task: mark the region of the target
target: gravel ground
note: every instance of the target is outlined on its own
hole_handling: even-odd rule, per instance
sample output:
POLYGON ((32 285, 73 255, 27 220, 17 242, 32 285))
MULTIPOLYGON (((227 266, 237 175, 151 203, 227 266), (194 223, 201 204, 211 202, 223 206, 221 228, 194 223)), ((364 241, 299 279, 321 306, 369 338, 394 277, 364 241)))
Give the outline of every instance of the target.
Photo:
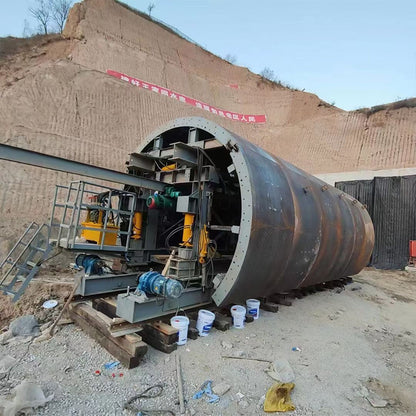
POLYGON ((114 360, 109 354, 74 325, 66 325, 49 342, 0 346, 0 358, 7 353, 22 361, 12 369, 8 383, 0 380, 0 394, 6 394, 9 387, 19 384, 23 379, 39 382, 46 394, 55 393, 54 399, 44 407, 36 410, 35 415, 123 415, 123 403, 146 388, 156 384, 164 384, 162 395, 154 399, 142 400, 139 404, 146 409, 169 409, 179 416, 177 398, 175 354, 181 354, 185 394, 188 412, 193 415, 261 415, 264 395, 274 381, 264 372, 268 363, 238 359, 221 358, 225 355, 273 360, 284 357, 290 362, 296 377, 292 400, 296 407, 292 415, 307 416, 416 415, 416 404, 414 393, 416 386, 416 273, 367 271, 362 273, 339 294, 335 290, 317 293, 295 301, 291 307, 282 306, 277 314, 262 311, 259 320, 249 324, 242 330, 234 329, 224 332, 213 330, 208 337, 188 342, 170 356, 150 348, 141 365, 137 369, 128 370, 121 368, 114 370, 116 377, 104 373, 97 377, 94 371, 103 369, 103 364, 114 360), (232 387, 217 404, 208 404, 204 398, 195 401, 192 396, 208 378, 215 384, 225 382, 232 387), (373 408, 366 397, 374 391, 389 403, 383 408, 373 408), (302 351, 292 351, 292 347, 299 347, 302 351))

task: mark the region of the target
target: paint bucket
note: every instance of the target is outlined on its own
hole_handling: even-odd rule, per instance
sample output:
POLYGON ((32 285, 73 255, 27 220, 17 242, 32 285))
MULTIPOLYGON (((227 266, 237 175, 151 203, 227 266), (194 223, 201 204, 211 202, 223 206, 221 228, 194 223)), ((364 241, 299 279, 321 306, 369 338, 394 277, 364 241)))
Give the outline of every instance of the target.
POLYGON ((247 311, 248 315, 252 316, 254 319, 258 319, 259 317, 259 315, 260 301, 256 299, 247 299, 246 301, 247 311))
POLYGON ((197 327, 200 336, 207 336, 209 332, 212 327, 215 317, 214 313, 207 310, 200 309, 198 313, 198 318, 196 327, 197 327))
POLYGON ((236 328, 240 329, 244 328, 244 324, 246 312, 246 308, 240 305, 234 305, 231 309, 231 313, 233 320, 233 327, 236 328))
POLYGON ((172 327, 179 329, 177 345, 182 345, 186 344, 187 340, 188 332, 189 320, 187 317, 183 316, 173 316, 170 321, 172 327))

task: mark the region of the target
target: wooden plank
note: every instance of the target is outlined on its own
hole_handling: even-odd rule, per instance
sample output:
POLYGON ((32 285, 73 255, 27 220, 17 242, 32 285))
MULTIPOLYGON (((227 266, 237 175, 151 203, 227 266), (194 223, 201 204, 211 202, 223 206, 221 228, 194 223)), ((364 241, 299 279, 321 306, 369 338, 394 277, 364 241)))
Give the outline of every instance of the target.
POLYGON ((128 342, 133 343, 140 342, 142 341, 142 337, 138 334, 127 334, 129 335, 125 335, 125 338, 128 342))
POLYGON ((88 303, 84 302, 78 302, 76 303, 72 303, 70 307, 71 309, 76 310, 78 314, 87 315, 85 319, 91 319, 94 324, 99 326, 103 328, 103 330, 108 332, 112 321, 112 318, 111 318, 97 310, 93 309, 88 303))
POLYGON ((131 337, 121 336, 116 338, 112 337, 111 333, 109 329, 108 322, 112 318, 109 318, 100 312, 93 309, 88 305, 84 303, 80 303, 71 307, 71 311, 77 315, 81 316, 91 326, 98 330, 102 335, 111 339, 114 344, 118 345, 118 347, 124 349, 129 354, 133 356, 141 356, 145 354, 147 350, 147 346, 142 341, 141 337, 139 336, 133 338, 131 337), (131 341, 135 338, 135 342, 131 341))
POLYGON ((162 322, 162 321, 158 321, 151 324, 151 325, 159 331, 168 336, 177 336, 177 335, 179 331, 177 328, 175 328, 168 324, 162 322))
POLYGON ((268 300, 275 303, 286 306, 290 306, 292 305, 292 301, 285 295, 277 294, 275 294, 268 297, 268 300))
POLYGON ((124 327, 114 328, 110 328, 109 331, 111 335, 115 338, 131 334, 134 334, 142 330, 144 328, 140 325, 136 324, 129 324, 131 325, 127 325, 124 327))
POLYGON ((93 308, 107 317, 105 320, 109 327, 110 334, 114 337, 118 337, 138 332, 142 329, 142 324, 134 324, 130 323, 123 319, 115 316, 116 310, 116 300, 111 298, 108 299, 100 298, 92 301, 93 308))
POLYGON ((188 338, 194 340, 198 338, 199 336, 199 332, 196 327, 197 321, 195 320, 190 320, 188 328, 188 338))
POLYGON ((302 299, 304 296, 305 298, 305 296, 301 290, 297 289, 294 291, 294 295, 296 299, 302 299))
POLYGON ((254 321, 254 317, 252 315, 246 314, 245 318, 245 322, 248 323, 252 323, 254 321))
POLYGON ((122 324, 126 324, 124 323, 129 322, 125 320, 125 319, 117 317, 113 317, 112 320, 111 327, 116 326, 122 324))
POLYGON ((121 332, 124 332, 124 335, 131 333, 139 332, 143 327, 144 326, 140 323, 131 323, 121 318, 113 318, 110 323, 109 328, 109 329, 113 336, 118 337, 116 336, 121 336, 121 332), (120 335, 115 335, 118 334, 120 335))
POLYGON ((161 264, 166 264, 166 262, 170 255, 162 255, 154 254, 156 255, 152 255, 151 258, 152 261, 161 264))
POLYGON ((161 274, 162 276, 166 276, 166 274, 168 270, 173 257, 175 254, 175 250, 172 250, 164 267, 161 274))
POLYGON ((147 334, 143 334, 143 340, 149 345, 156 349, 165 353, 169 354, 176 350, 177 346, 176 342, 172 344, 166 344, 156 337, 150 334, 146 333, 147 334))
POLYGON ((215 313, 215 319, 213 325, 215 328, 221 331, 225 331, 229 329, 232 325, 232 318, 229 317, 221 314, 222 313, 216 312, 215 313))
POLYGON ((177 343, 176 345, 177 338, 177 334, 173 343, 169 343, 165 341, 170 338, 161 332, 159 332, 156 328, 149 324, 145 325, 141 334, 143 340, 151 346, 161 351, 166 353, 170 353, 177 349, 177 343))
POLYGON ((140 363, 144 355, 144 354, 136 357, 131 355, 114 343, 111 338, 109 338, 93 327, 85 320, 80 316, 72 312, 71 315, 78 326, 86 333, 105 349, 117 360, 124 366, 129 369, 137 367, 140 363))
POLYGON ((109 317, 111 318, 115 318, 116 316, 116 304, 115 300, 111 299, 97 298, 98 299, 93 299, 92 304, 93 308, 103 313, 109 317))
POLYGON ((108 336, 92 325, 82 316, 78 314, 76 308, 71 308, 69 312, 70 316, 78 326, 104 348, 116 359, 123 365, 129 369, 137 367, 147 350, 147 346, 144 342, 139 354, 135 356, 130 354, 123 348, 114 341, 114 338, 108 336))
POLYGON ((279 307, 276 303, 264 301, 262 301, 260 305, 260 308, 265 311, 276 313, 278 312, 279 307))
POLYGON ((167 331, 169 333, 162 332, 159 328, 157 324, 158 323, 150 323, 144 325, 143 330, 141 333, 142 334, 145 332, 153 334, 156 337, 166 344, 170 344, 174 343, 178 340, 178 336, 179 330, 170 326, 171 325, 164 324, 162 325, 163 329, 167 331), (166 326, 171 328, 174 330, 170 330, 163 326, 166 326))

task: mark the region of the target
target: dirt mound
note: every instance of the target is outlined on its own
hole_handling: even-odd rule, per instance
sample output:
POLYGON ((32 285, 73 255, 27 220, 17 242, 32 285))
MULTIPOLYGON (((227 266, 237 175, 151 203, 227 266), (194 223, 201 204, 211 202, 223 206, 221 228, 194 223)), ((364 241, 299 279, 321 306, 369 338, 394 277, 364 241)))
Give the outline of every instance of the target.
POLYGON ((61 276, 46 278, 45 277, 33 280, 28 288, 16 304, 12 303, 9 297, 0 293, 0 329, 8 325, 14 319, 22 315, 33 314, 37 317, 40 323, 44 323, 57 313, 71 293, 73 286, 73 281, 70 279, 63 280, 61 276), (56 299, 60 306, 51 310, 42 308, 43 303, 50 299, 56 299))
POLYGON ((42 47, 54 41, 58 40, 62 37, 57 34, 51 34, 49 35, 37 35, 27 38, 18 38, 12 37, 0 38, 0 60, 23 52, 27 52, 34 48, 42 47))
POLYGON ((43 264, 38 274, 32 281, 18 302, 12 303, 11 298, 0 293, 0 330, 12 320, 22 315, 31 314, 35 314, 41 324, 57 314, 70 294, 73 288, 74 276, 75 272, 69 268, 69 264, 73 261, 74 255, 65 251, 54 253, 50 256, 50 260, 43 264), (55 299, 59 302, 57 307, 50 310, 42 308, 43 303, 50 299, 55 299))
POLYGON ((375 106, 374 106, 370 108, 364 108, 357 110, 355 110, 359 113, 363 113, 368 117, 376 113, 384 110, 388 111, 395 110, 403 108, 416 108, 416 98, 410 98, 391 103, 375 106))

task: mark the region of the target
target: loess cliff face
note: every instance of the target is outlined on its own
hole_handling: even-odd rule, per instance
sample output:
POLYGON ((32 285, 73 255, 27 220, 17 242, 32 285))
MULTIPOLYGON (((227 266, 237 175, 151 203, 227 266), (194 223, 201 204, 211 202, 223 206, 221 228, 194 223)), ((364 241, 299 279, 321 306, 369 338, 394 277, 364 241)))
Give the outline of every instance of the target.
MULTIPOLYGON (((132 11, 111 0, 87 0, 72 7, 62 38, 52 37, 16 47, 16 51, 0 55, 0 142, 122 171, 126 158, 152 130, 169 120, 185 116, 201 116, 212 120, 279 156, 312 173, 320 173, 412 167, 416 167, 416 108, 386 109, 371 115, 359 112, 347 112, 323 103, 316 95, 284 88, 265 81, 245 68, 232 65, 132 11), (120 81, 106 74, 108 68, 173 90, 226 110, 248 114, 266 114, 268 123, 256 125, 232 121, 120 81)), ((79 179, 66 174, 0 161, 0 210, 2 217, 0 228, 0 252, 4 253, 31 220, 46 221, 49 215, 55 183, 67 184, 71 179, 79 179)))

